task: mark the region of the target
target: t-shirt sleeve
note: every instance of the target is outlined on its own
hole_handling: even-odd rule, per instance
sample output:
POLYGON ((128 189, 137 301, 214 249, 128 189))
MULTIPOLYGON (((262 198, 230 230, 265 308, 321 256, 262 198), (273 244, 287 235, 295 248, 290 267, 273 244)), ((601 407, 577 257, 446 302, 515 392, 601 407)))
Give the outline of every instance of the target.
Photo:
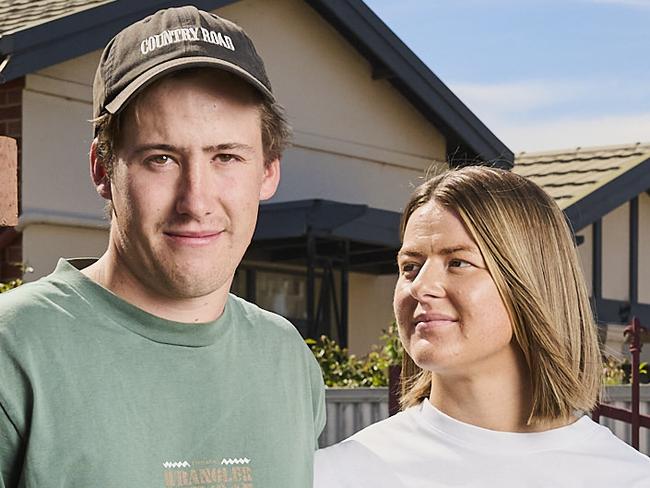
POLYGON ((310 367, 313 409, 314 421, 315 449, 318 449, 318 440, 326 424, 326 413, 325 392, 324 383, 320 367, 310 351, 309 352, 310 367))
POLYGON ((0 406, 0 488, 18 487, 22 462, 22 445, 21 438, 15 426, 10 419, 1 403, 0 406))

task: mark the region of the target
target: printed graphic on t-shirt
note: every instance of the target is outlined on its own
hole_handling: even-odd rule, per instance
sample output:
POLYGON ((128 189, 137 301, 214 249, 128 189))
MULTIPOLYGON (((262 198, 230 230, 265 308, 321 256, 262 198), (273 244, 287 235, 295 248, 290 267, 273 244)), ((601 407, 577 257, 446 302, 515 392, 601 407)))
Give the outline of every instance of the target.
POLYGON ((198 460, 182 460, 166 461, 162 463, 165 488, 178 487, 207 488, 254 488, 254 483, 252 461, 246 457, 235 457, 229 458, 198 460))

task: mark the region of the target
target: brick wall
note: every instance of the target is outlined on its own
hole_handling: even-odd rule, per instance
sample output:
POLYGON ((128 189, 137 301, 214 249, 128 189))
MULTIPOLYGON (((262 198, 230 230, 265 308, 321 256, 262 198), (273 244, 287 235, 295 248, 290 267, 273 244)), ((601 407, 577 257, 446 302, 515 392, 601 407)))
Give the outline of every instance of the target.
MULTIPOLYGON (((19 208, 20 213, 21 150, 22 146, 22 95, 25 82, 24 77, 0 85, 0 134, 16 139, 18 148, 18 178, 19 186, 18 190, 19 208)), ((9 245, 0 250, 0 282, 8 281, 22 276, 22 237, 19 233, 9 245)), ((4 240, 2 236, 4 230, 0 229, 0 242, 4 240)))

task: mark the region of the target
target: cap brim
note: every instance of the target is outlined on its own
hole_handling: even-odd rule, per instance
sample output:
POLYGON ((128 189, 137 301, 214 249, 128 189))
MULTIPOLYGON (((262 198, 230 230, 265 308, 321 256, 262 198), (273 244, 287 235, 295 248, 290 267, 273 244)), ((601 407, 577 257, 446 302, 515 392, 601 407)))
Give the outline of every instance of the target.
POLYGON ((110 113, 115 114, 125 105, 128 100, 143 88, 165 74, 176 70, 194 67, 210 67, 225 70, 241 77, 268 98, 275 101, 274 95, 265 85, 252 75, 238 66, 223 60, 205 56, 194 56, 171 60, 157 65, 139 76, 135 79, 111 101, 105 105, 105 109, 110 113))

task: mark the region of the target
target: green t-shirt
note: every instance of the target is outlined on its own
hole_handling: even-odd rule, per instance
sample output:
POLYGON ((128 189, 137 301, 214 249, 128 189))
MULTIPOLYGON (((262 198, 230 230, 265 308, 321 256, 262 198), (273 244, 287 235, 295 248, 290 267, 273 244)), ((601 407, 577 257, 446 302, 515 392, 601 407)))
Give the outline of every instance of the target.
POLYGON ((312 486, 312 453, 325 422, 324 392, 320 368, 294 327, 284 319, 231 295, 219 320, 205 324, 184 324, 161 319, 134 307, 85 277, 69 263, 61 259, 53 275, 0 295, 0 487, 154 488, 159 487, 244 488, 303 488, 312 486))

